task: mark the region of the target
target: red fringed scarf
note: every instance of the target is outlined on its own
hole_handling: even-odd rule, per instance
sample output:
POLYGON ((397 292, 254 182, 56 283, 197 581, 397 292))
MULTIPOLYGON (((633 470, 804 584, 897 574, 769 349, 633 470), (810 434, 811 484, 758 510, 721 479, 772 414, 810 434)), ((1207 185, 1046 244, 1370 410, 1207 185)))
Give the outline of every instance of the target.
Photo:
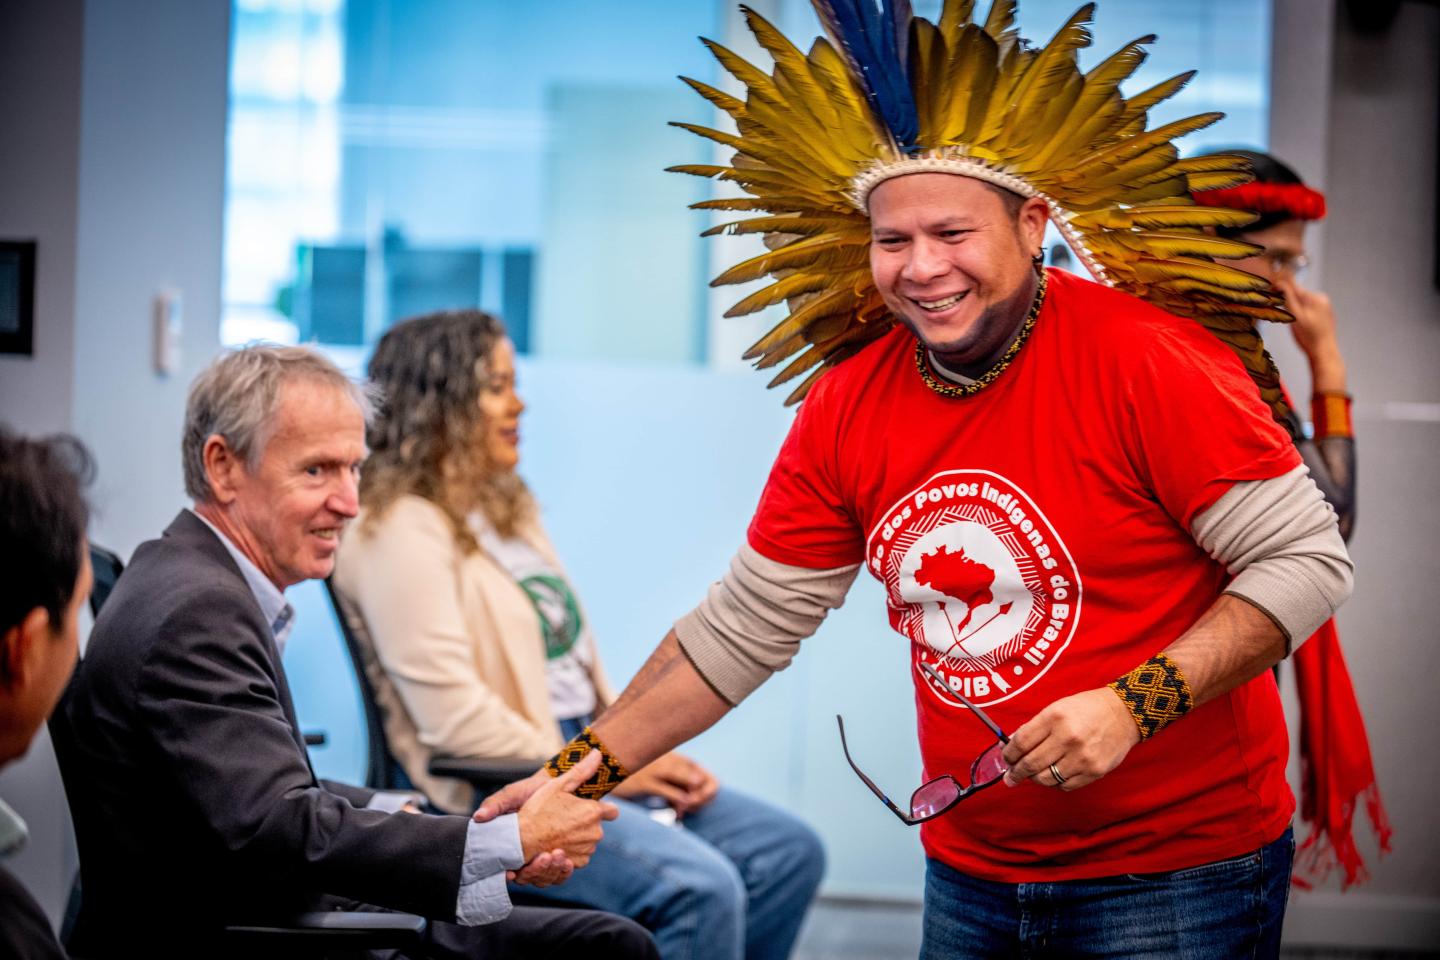
POLYGON ((1344 870, 1343 889, 1370 879, 1352 832, 1352 822, 1361 797, 1382 854, 1390 851, 1392 830, 1378 790, 1365 726, 1332 619, 1326 623, 1292 656, 1301 710, 1301 818, 1312 829, 1297 849, 1292 880, 1295 886, 1308 890, 1324 881, 1338 864, 1344 870))

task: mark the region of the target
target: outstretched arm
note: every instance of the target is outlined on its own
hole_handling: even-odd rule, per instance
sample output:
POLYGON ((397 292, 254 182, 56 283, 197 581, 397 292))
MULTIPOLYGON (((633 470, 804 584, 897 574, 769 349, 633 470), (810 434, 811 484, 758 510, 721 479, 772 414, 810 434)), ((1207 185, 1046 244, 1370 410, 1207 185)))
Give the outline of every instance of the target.
MULTIPOLYGON (((773 673, 786 667, 802 642, 816 630, 830 609, 840 606, 858 571, 858 564, 822 571, 776 563, 747 546, 738 551, 726 576, 712 587, 705 601, 675 625, 615 702, 593 723, 592 732, 625 770, 634 772, 688 739, 709 728, 773 673)), ((513 810, 550 775, 542 770, 486 799, 476 817, 513 810)))
POLYGON ((628 769, 636 770, 685 741, 706 730, 732 708, 705 680, 682 650, 675 632, 671 629, 618 699, 592 725, 596 735, 628 769))
MULTIPOLYGON (((593 725, 592 730, 610 752, 627 770, 636 770, 713 725, 732 708, 703 678, 683 652, 673 629, 668 633, 624 691, 593 725)), ((528 798, 552 779, 544 767, 524 780, 513 783, 487 798, 475 812, 475 819, 483 821, 520 808, 528 798)))

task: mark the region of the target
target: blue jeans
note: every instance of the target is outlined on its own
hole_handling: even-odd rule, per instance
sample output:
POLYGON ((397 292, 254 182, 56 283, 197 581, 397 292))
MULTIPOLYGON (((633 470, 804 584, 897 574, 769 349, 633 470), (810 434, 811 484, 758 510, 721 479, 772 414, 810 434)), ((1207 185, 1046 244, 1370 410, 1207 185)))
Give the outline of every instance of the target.
POLYGON ((710 804, 684 818, 681 826, 668 826, 652 820, 644 806, 612 797, 621 812, 617 820, 604 824, 604 836, 589 864, 560 886, 543 889, 514 887, 525 894, 597 908, 634 919, 653 933, 663 960, 783 960, 788 957, 824 869, 824 852, 818 837, 808 826, 790 814, 744 794, 722 788, 710 804))
POLYGON ((1064 882, 1007 884, 975 879, 934 860, 928 861, 921 959, 1105 957, 1138 960, 1222 960, 1278 957, 1295 843, 1289 827, 1276 841, 1243 856, 1166 873, 1121 876, 1064 882))

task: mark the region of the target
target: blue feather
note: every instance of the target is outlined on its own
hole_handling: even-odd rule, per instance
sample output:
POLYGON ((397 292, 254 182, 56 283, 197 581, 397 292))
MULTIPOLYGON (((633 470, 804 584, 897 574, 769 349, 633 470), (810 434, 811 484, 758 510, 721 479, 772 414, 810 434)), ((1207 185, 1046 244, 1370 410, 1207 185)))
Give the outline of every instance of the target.
POLYGON ((919 120, 908 71, 909 32, 912 15, 910 0, 849 0, 812 0, 817 15, 863 89, 878 118, 889 131, 902 153, 914 153, 918 148, 919 120))

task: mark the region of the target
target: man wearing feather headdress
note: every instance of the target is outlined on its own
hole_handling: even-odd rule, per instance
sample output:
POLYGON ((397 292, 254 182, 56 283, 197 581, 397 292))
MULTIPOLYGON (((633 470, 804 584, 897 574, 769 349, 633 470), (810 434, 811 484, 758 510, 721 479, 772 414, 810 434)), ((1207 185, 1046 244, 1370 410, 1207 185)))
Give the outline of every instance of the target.
POLYGON ((803 53, 751 11, 748 22, 775 65, 769 74, 711 43, 718 60, 745 88, 745 99, 687 81, 734 121, 734 132, 686 126, 735 152, 730 164, 676 169, 737 182, 747 194, 697 205, 752 214, 712 230, 762 234, 769 250, 724 272, 716 283, 775 280, 731 309, 734 315, 785 302, 790 314, 748 353, 763 368, 785 363, 776 384, 810 372, 790 399, 805 398, 728 575, 673 629, 614 706, 538 774, 485 802, 503 809, 592 749, 605 755, 595 793, 717 720, 790 659, 864 568, 885 586, 890 624, 908 642, 927 779, 905 812, 865 781, 906 823, 919 823, 928 859, 923 956, 1276 956, 1293 851, 1283 715, 1269 667, 1315 630, 1348 594, 1352 571, 1333 519, 1280 424, 1285 403, 1254 321, 1289 319, 1269 282, 1216 261, 1253 255, 1259 247, 1212 232, 1251 221, 1253 213, 1194 204, 1190 191, 1245 181, 1244 162, 1227 156, 1181 160, 1171 140, 1220 118, 1210 113, 1147 130, 1147 111, 1190 79, 1186 73, 1127 99, 1118 90, 1143 59, 1144 36, 1083 74, 1076 64, 1094 8, 1087 3, 1040 49, 1017 38, 1013 0, 997 0, 981 23, 968 0, 949 0, 937 24, 912 16, 907 3, 815 0, 829 35, 803 53), (1046 220, 1055 225, 1096 282, 1038 267, 1046 220))

